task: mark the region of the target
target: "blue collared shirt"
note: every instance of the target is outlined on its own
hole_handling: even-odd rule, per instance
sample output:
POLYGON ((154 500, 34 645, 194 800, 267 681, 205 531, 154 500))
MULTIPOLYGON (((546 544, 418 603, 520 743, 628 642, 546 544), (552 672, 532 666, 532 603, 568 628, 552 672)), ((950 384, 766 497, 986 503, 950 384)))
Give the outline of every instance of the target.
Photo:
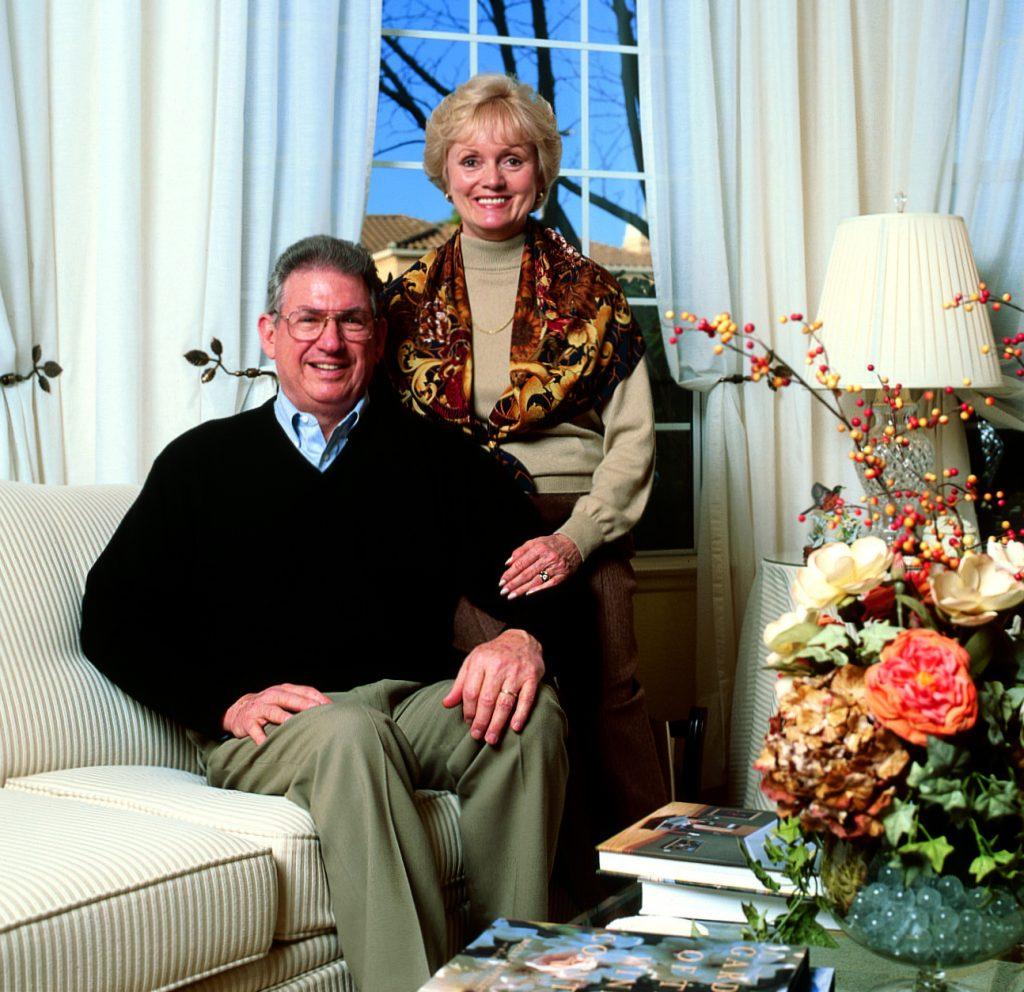
POLYGON ((286 435, 306 459, 321 472, 325 471, 344 449, 351 431, 355 427, 368 400, 365 394, 356 404, 350 413, 334 428, 329 438, 325 439, 316 417, 309 413, 298 410, 280 388, 274 404, 275 415, 286 435))

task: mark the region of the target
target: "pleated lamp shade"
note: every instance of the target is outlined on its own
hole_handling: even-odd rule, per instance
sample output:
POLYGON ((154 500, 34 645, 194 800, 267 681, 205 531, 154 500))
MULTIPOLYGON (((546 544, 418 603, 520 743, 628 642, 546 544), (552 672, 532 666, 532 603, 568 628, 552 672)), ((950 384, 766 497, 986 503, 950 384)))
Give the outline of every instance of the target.
POLYGON ((986 307, 977 303, 969 313, 964 308, 944 309, 942 304, 959 292, 966 296, 977 290, 979 280, 964 221, 960 217, 936 214, 894 213, 850 217, 838 226, 817 316, 824 323, 819 333, 832 370, 842 375, 840 385, 876 386, 878 374, 909 388, 962 387, 967 379, 971 388, 988 389, 1000 383, 1001 375, 986 307), (873 363, 876 372, 866 370, 873 363))

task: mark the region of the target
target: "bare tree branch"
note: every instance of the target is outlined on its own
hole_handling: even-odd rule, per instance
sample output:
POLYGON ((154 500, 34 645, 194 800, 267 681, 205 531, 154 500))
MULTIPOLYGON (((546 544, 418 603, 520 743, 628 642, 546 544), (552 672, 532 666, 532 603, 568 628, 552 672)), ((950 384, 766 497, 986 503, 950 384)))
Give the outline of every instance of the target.
MULTIPOLYGON (((623 53, 620 57, 622 83, 627 123, 638 171, 643 171, 643 155, 641 133, 639 118, 639 95, 638 56, 623 53)), ((612 6, 616 19, 619 43, 625 45, 637 45, 632 29, 632 18, 624 0, 612 0, 612 6)))
POLYGON ((402 81, 390 66, 381 59, 380 66, 381 75, 391 82, 392 86, 388 86, 382 77, 380 84, 380 91, 409 113, 420 127, 425 129, 426 117, 402 81))
MULTIPOLYGON (((639 215, 605 197, 590 191, 590 202, 616 217, 633 226, 645 236, 649 236, 649 228, 646 220, 639 215)), ((564 185, 566 189, 582 198, 582 189, 577 183, 567 177, 560 177, 559 182, 564 185)))
MULTIPOLYGON (((505 36, 510 35, 507 13, 504 0, 491 0, 491 15, 497 34, 505 36)), ((518 77, 518 71, 512 47, 507 45, 501 45, 499 50, 506 74, 518 77)))
POLYGON ((383 39, 386 43, 404 63, 410 67, 419 77, 439 94, 442 98, 448 95, 451 91, 441 83, 407 52, 402 47, 397 39, 385 35, 383 39))
POLYGON ((559 179, 552 189, 542 214, 541 221, 545 226, 559 230, 562 234, 577 250, 581 250, 581 241, 570 220, 558 200, 558 187, 565 179, 559 179))
MULTIPOLYGON (((554 107, 555 103, 555 81, 552 68, 551 49, 547 48, 537 48, 538 72, 538 81, 537 92, 554 107)), ((531 0, 531 7, 536 38, 549 38, 549 34, 544 0, 531 0)))

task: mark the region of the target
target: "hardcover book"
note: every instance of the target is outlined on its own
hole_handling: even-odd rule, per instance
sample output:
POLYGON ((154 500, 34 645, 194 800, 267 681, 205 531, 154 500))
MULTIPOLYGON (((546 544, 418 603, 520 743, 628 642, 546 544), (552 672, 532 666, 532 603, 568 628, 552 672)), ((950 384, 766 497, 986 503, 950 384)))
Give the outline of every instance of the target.
MULTIPOLYGON (((760 892, 767 891, 747 865, 744 851, 770 871, 775 867, 764 851, 764 842, 778 821, 772 812, 723 806, 674 802, 667 804, 598 846, 600 868, 605 871, 654 881, 669 880, 760 892)), ((778 879, 785 892, 787 885, 781 874, 778 879)))
POLYGON ((641 992, 713 992, 742 992, 745 988, 773 992, 807 992, 810 972, 806 948, 735 940, 729 941, 634 933, 499 919, 431 978, 420 992, 489 992, 493 989, 539 992, 552 989, 561 992, 601 992, 614 989, 641 992))
MULTIPOLYGON (((772 917, 785 912, 787 897, 744 889, 736 889, 677 882, 654 882, 642 879, 640 913, 644 915, 678 917, 696 920, 737 923, 746 923, 742 906, 745 902, 772 917)), ((839 930, 838 925, 832 915, 819 908, 818 920, 826 929, 839 930)))

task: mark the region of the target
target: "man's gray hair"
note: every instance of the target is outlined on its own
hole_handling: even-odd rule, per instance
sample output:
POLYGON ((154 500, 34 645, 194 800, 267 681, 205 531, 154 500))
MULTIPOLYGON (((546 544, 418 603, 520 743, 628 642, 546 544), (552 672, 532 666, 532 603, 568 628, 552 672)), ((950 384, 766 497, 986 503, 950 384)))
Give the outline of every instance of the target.
POLYGON ((278 314, 284 284, 289 275, 297 271, 324 269, 362 278, 369 293, 372 311, 376 317, 383 287, 370 254, 362 245, 322 234, 308 237, 293 244, 282 252, 273 266, 267 285, 266 313, 278 314))

